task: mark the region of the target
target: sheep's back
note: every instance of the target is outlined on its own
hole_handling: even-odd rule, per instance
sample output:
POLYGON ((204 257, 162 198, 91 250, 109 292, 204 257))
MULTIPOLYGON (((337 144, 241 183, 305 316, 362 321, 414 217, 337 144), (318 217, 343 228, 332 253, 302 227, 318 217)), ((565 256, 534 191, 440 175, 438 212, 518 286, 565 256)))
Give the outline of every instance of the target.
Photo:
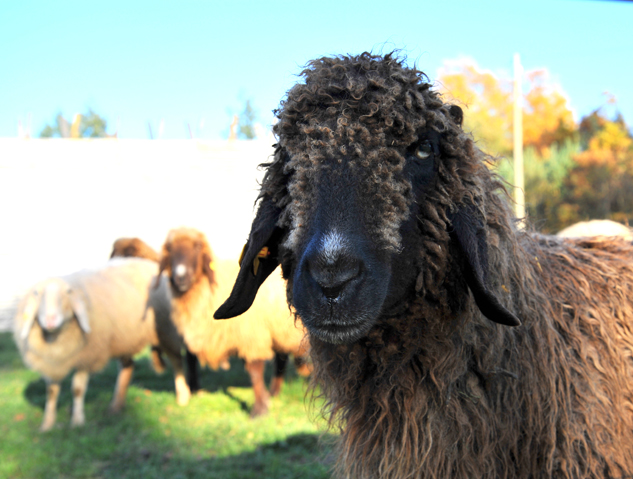
POLYGON ((90 270, 83 270, 61 278, 75 289, 85 301, 91 330, 89 334, 84 334, 75 320, 66 324, 54 341, 49 343, 44 340, 42 330, 36 320, 25 342, 19 340, 20 324, 24 323, 19 311, 16 317, 16 341, 26 364, 50 379, 60 380, 74 368, 95 372, 101 370, 112 357, 130 356, 136 354, 149 344, 158 344, 154 310, 148 302, 152 282, 158 272, 156 263, 149 260, 133 258, 117 259, 108 262, 104 267, 90 270))
MULTIPOLYGON (((138 258, 117 258, 108 262, 104 268, 89 272, 81 272, 68 277, 67 281, 83 291, 88 299, 92 331, 89 337, 89 344, 86 351, 86 363, 94 362, 93 368, 101 369, 110 358, 136 354, 149 344, 158 345, 158 336, 156 330, 155 314, 149 300, 153 281, 159 271, 156 263, 150 260, 138 258), (92 347, 104 351, 100 360, 88 350, 92 347)), ((83 354, 78 360, 83 361, 83 354)))
POLYGON ((540 237, 533 250, 540 287, 550 299, 550 305, 540 305, 540 311, 532 313, 539 322, 523 326, 535 334, 541 334, 546 348, 552 351, 548 373, 554 382, 561 412, 558 421, 565 424, 568 444, 580 444, 595 457, 604 457, 617 470, 613 464, 626 465, 625 470, 633 471, 633 456, 630 452, 630 446, 633 442, 633 307, 633 244, 618 238, 555 239, 551 237, 540 237))
POLYGON ((268 360, 272 359, 275 351, 294 353, 301 351, 304 332, 300 322, 295 326, 294 318, 287 306, 285 285, 280 273, 274 272, 262 285, 254 302, 250 309, 242 315, 228 320, 213 320, 213 313, 230 293, 232 285, 239 269, 237 262, 224 260, 215 263, 214 269, 217 285, 212 292, 206 278, 202 278, 193 294, 184 296, 179 300, 174 300, 174 320, 178 323, 188 348, 197 355, 203 363, 215 368, 230 355, 237 355, 247 361, 259 359, 268 360), (186 320, 178 319, 179 313, 187 316, 186 320), (181 301, 188 304, 177 304, 181 301))

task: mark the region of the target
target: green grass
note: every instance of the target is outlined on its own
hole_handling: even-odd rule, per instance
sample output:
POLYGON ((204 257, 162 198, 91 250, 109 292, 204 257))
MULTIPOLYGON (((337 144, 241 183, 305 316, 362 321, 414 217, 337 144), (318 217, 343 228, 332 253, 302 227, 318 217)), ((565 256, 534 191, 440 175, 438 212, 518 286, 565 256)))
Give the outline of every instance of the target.
POLYGON ((269 415, 252 420, 248 415, 254 399, 248 376, 239 360, 233 360, 229 372, 202 371, 201 382, 203 389, 186 407, 177 407, 173 390, 173 377, 170 370, 159 376, 152 371, 147 357, 139 357, 125 410, 119 415, 108 415, 107 408, 112 396, 118 366, 113 361, 102 373, 92 376, 86 398, 86 426, 75 429, 69 427, 71 399, 69 377, 64 381, 58 405, 57 425, 52 431, 43 434, 38 432, 45 400, 45 384, 38 374, 25 368, 9 334, 3 332, 0 336, 0 478, 175 478, 252 479, 329 478, 332 462, 331 435, 323 432, 323 423, 315 420, 316 413, 308 413, 305 401, 306 381, 290 368, 281 395, 273 400, 269 415))

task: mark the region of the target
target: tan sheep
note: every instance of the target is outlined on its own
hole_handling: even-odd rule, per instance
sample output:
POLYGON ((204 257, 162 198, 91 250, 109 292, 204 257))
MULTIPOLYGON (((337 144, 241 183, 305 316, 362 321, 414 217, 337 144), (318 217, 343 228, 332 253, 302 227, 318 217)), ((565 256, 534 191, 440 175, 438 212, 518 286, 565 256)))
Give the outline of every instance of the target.
POLYGON ((158 262, 159 260, 159 255, 156 251, 143 241, 140 239, 135 237, 127 238, 118 238, 114 243, 110 258, 119 257, 136 257, 149 259, 158 262))
MULTIPOLYGON (((213 255, 204 234, 190 227, 170 230, 162 251, 160 269, 169 275, 172 295, 172 318, 187 347, 198 356, 201 363, 216 369, 228 360, 229 356, 236 355, 244 360, 252 382, 256 401, 251 413, 253 417, 264 414, 268 411, 270 396, 263 379, 265 362, 276 356, 277 369, 271 388, 271 394, 277 394, 281 388, 285 355, 292 354, 301 361, 307 352, 307 344, 304 340, 304 330, 287 306, 284 283, 280 275, 273 275, 261 288, 253 308, 238 321, 214 321, 213 313, 230 291, 233 280, 239 269, 236 261, 224 261, 213 263, 213 255)), ((307 374, 309 370, 305 364, 298 364, 300 373, 307 374)))
POLYGON ((72 380, 73 406, 71 425, 78 426, 84 423, 84 399, 90 374, 102 370, 112 358, 119 358, 122 366, 118 376, 113 400, 110 407, 113 412, 119 412, 124 405, 126 393, 134 368, 132 357, 148 345, 160 346, 172 363, 175 373, 177 402, 182 405, 188 402, 190 394, 184 377, 180 352, 182 342, 170 319, 170 290, 166 279, 158 277, 156 263, 150 260, 133 258, 127 259, 117 258, 109 261, 105 266, 97 269, 80 271, 66 276, 44 280, 32 287, 20 303, 14 322, 14 338, 25 364, 42 375, 47 383, 47 398, 41 431, 49 430, 56 421, 56 405, 61 382, 71 371, 76 370, 72 380))
MULTIPOLYGON (((142 240, 136 237, 123 237, 114 241, 110 258, 121 257, 136 257, 149 259, 158 263, 160 258, 159 253, 142 240)), ((199 369, 197 357, 185 348, 185 355, 187 367, 187 383, 192 393, 200 389, 199 382, 199 369)), ((157 346, 152 346, 152 359, 155 369, 164 369, 164 361, 161 354, 161 349, 157 346)), ((228 363, 224 366, 228 369, 228 363)))

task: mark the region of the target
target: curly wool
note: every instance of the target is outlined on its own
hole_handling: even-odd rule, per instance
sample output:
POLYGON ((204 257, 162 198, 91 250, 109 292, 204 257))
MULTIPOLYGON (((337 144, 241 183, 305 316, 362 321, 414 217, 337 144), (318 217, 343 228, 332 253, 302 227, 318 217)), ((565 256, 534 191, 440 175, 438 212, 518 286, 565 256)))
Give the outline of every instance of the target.
MULTIPOLYGON (((292 251, 312 219, 314 198, 335 160, 349 163, 366 203, 365 221, 386 248, 396 252, 400 246, 399 227, 411 212, 412 186, 402 173, 406 151, 424 128, 442 132, 435 180, 418 200, 416 248, 406 252, 419 271, 415 288, 396 311, 382 317, 366 337, 350 345, 333 345, 310 337, 315 370, 313 385, 325 400, 323 415, 342 432, 337 470, 341 477, 393 479, 463 477, 498 478, 617 478, 633 473, 633 381, 633 306, 633 246, 616 240, 562 241, 518 231, 500 181, 486 166, 487 157, 451 117, 451 107, 432 91, 422 72, 407 68, 390 54, 383 58, 365 53, 356 57, 324 58, 311 62, 303 74, 306 82, 293 88, 279 110, 275 133, 280 137, 274 159, 268 166, 260 196, 271 198, 282 211, 279 226, 289 229, 281 266, 292 268, 292 251), (466 204, 475 205, 473 212, 486 225, 490 290, 524 322, 521 328, 509 328, 490 323, 476 307, 459 267, 460 257, 449 237, 449 213, 466 204)), ((288 283, 288 297, 292 303, 292 283, 288 283)))
MULTIPOLYGON (((273 131, 280 138, 274 162, 281 162, 280 169, 290 180, 285 186, 294 200, 286 209, 282 224, 290 226, 291 234, 286 243, 289 247, 294 245, 311 218, 310 200, 317 192, 324 173, 343 157, 349 170, 363 187, 363 197, 382 206, 380 210, 365 218, 366 223, 387 249, 397 251, 400 247, 399 226, 408 215, 410 205, 413 200, 410 183, 402 175, 406 157, 399 150, 415 141, 420 130, 428 125, 442 132, 446 127, 445 115, 440 110, 447 107, 441 102, 438 94, 432 91, 423 72, 403 67, 395 56, 377 57, 366 53, 356 57, 323 58, 312 61, 302 73, 306 83, 294 85, 276 113, 279 120, 273 131)), ((262 194, 277 193, 278 185, 265 181, 262 188, 262 194)))

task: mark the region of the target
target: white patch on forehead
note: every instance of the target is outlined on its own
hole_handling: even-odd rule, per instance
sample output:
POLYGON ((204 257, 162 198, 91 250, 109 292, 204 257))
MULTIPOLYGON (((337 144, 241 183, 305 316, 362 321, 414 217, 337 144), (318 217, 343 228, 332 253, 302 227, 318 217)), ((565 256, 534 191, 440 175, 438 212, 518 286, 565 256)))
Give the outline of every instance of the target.
POLYGON ((53 312, 59 308, 60 302, 60 284, 56 282, 49 282, 45 287, 42 293, 43 297, 40 310, 49 313, 53 312))
POLYGON ((42 297, 39 308, 37 317, 39 322, 43 329, 54 330, 62 325, 64 317, 62 309, 62 290, 63 284, 56 281, 49 281, 44 287, 42 291, 42 297))
POLYGON ((321 257, 328 263, 333 263, 340 257, 341 253, 348 245, 347 239, 336 230, 332 230, 321 237, 319 253, 321 257))
POLYGON ((174 274, 177 276, 184 276, 187 272, 187 268, 184 264, 180 263, 182 264, 178 264, 174 270, 174 274))

